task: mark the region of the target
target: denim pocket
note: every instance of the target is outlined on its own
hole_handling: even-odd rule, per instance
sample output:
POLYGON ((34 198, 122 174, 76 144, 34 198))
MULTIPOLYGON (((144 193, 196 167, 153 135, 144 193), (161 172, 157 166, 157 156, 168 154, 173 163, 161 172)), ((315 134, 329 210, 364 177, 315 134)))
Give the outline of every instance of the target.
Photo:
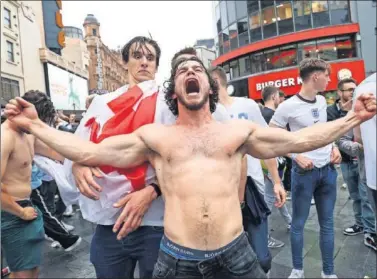
POLYGON ((301 175, 305 175, 312 172, 313 169, 307 170, 303 168, 301 168, 296 162, 292 168, 293 172, 296 174, 301 175))
POLYGON ((252 249, 250 245, 248 245, 240 250, 243 252, 239 251, 231 260, 226 266, 227 271, 231 274, 229 275, 237 276, 250 275, 251 277, 252 278, 260 278, 258 277, 251 276, 252 275, 254 274, 253 270, 256 269, 254 270, 260 269, 259 263, 258 263, 256 255, 252 249))
POLYGON ((171 269, 166 265, 159 260, 157 260, 156 264, 155 264, 152 277, 155 278, 171 278, 173 274, 173 270, 171 269))

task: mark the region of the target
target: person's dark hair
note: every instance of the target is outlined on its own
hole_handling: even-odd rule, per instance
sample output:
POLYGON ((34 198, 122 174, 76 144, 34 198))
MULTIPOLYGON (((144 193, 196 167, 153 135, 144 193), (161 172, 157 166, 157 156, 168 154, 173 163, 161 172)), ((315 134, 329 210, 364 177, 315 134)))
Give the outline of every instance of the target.
POLYGON ((278 92, 279 92, 279 89, 277 87, 273 86, 267 86, 263 88, 262 93, 262 97, 264 102, 266 102, 270 100, 272 96, 278 92))
POLYGON ((227 87, 227 78, 225 70, 222 67, 218 66, 213 66, 215 67, 211 67, 208 71, 210 75, 215 74, 217 74, 220 79, 220 85, 224 87, 227 87))
POLYGON ((177 58, 182 55, 190 55, 197 56, 197 53, 195 48, 191 47, 186 47, 175 53, 171 61, 171 68, 173 68, 177 58))
POLYGON ((49 125, 51 125, 54 123, 56 112, 53 104, 49 97, 44 93, 41 92, 37 90, 29 90, 21 97, 25 100, 31 103, 35 106, 39 118, 44 122, 49 125))
POLYGON ((176 116, 178 115, 178 98, 172 98, 175 93, 175 78, 178 67, 181 64, 188 61, 195 61, 201 64, 208 78, 209 83, 212 94, 209 95, 210 108, 211 114, 216 110, 216 106, 219 99, 218 92, 218 86, 215 80, 211 76, 201 60, 195 56, 190 58, 179 58, 174 64, 171 70, 171 75, 169 79, 164 83, 165 91, 165 100, 168 106, 172 113, 176 116))
POLYGON ((349 83, 355 83, 353 84, 357 85, 356 81, 352 78, 347 78, 340 80, 338 84, 338 88, 339 90, 343 90, 343 88, 344 84, 349 83))
POLYGON ((150 44, 155 49, 156 55, 156 65, 158 69, 161 54, 161 50, 158 44, 155 40, 142 36, 137 36, 132 39, 123 47, 121 52, 122 54, 122 58, 125 63, 129 63, 131 45, 132 46, 135 42, 136 43, 135 50, 137 50, 141 48, 141 47, 145 47, 150 54, 151 52, 149 48, 148 48, 146 44, 150 44))
POLYGON ((325 72, 326 70, 330 72, 330 65, 325 61, 321 59, 315 58, 307 58, 303 60, 302 60, 299 65, 299 75, 303 81, 306 81, 310 76, 312 74, 317 71, 325 72))

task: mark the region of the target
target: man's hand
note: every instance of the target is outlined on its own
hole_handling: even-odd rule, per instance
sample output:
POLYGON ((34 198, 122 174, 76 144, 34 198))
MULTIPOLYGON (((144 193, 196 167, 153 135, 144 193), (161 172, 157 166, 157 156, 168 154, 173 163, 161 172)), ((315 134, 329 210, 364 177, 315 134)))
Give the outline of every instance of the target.
POLYGON ((125 237, 129 233, 137 229, 140 225, 143 217, 145 213, 148 209, 151 203, 157 196, 156 192, 152 186, 147 185, 144 189, 131 193, 127 195, 114 204, 114 207, 119 208, 124 206, 123 210, 116 222, 112 230, 116 233, 119 231, 117 238, 119 240, 125 237), (120 231, 118 230, 122 227, 120 231))
POLYGON ((362 94, 356 99, 354 108, 354 112, 358 119, 362 121, 363 122, 368 120, 372 118, 376 115, 377 108, 376 101, 376 97, 372 95, 374 94, 368 93, 370 94, 362 94))
POLYGON ((333 147, 332 149, 331 156, 331 164, 340 164, 342 160, 342 157, 338 148, 337 147, 333 147))
POLYGON ((79 164, 77 163, 73 163, 72 168, 72 172, 75 178, 76 185, 80 192, 85 196, 93 200, 99 200, 99 194, 97 193, 102 191, 102 187, 96 183, 93 177, 94 176, 100 178, 102 177, 102 175, 99 170, 99 169, 91 167, 87 167, 79 164))
POLYGON ((310 170, 314 168, 314 164, 313 164, 312 160, 309 159, 302 155, 298 154, 294 159, 300 167, 306 170, 310 170))
POLYGON ((26 220, 32 220, 36 218, 37 218, 38 214, 36 210, 32 207, 24 207, 22 211, 22 215, 20 217, 21 219, 26 220))
POLYGON ((286 200, 286 193, 284 189, 280 183, 274 185, 274 192, 276 199, 275 203, 274 205, 279 208, 283 206, 285 204, 286 200))
POLYGON ((10 100, 5 109, 4 112, 7 117, 11 122, 15 124, 21 128, 28 130, 28 129, 32 123, 34 121, 38 119, 38 114, 34 106, 34 105, 19 97, 15 97, 17 98, 10 100))

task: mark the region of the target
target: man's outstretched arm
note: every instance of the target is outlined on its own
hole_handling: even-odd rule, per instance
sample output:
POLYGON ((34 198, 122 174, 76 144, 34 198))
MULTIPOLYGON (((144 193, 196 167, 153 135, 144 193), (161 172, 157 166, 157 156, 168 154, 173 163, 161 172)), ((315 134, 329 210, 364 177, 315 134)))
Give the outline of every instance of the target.
POLYGON ((141 131, 136 131, 132 134, 115 136, 104 140, 100 143, 96 144, 82 139, 77 136, 70 133, 62 132, 50 127, 41 121, 39 120, 33 120, 28 129, 34 136, 59 153, 66 158, 84 165, 91 166, 110 165, 116 167, 127 168, 136 166, 148 160, 147 154, 149 150, 140 136, 141 131))
POLYGON ((345 117, 332 122, 317 124, 313 126, 305 128, 295 132, 289 132, 285 130, 277 128, 262 128, 250 123, 254 126, 250 128, 252 131, 245 145, 246 149, 246 153, 258 158, 263 159, 273 158, 278 156, 282 156, 288 153, 301 153, 317 149, 326 145, 334 141, 343 135, 348 131, 362 122, 359 116, 353 112, 349 112, 345 117))

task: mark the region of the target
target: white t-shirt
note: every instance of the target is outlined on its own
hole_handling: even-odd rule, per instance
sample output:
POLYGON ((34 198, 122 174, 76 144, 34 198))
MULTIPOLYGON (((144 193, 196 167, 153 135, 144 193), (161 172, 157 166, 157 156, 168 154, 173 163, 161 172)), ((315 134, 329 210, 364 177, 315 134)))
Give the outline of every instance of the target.
MULTIPOLYGON (((271 120, 271 123, 284 129, 288 123, 292 132, 314 125, 317 123, 327 123, 327 105, 326 100, 322 95, 317 95, 315 101, 309 101, 302 98, 302 97, 298 94, 280 104, 271 120)), ((324 147, 308 152, 302 153, 302 155, 312 160, 315 167, 319 168, 324 166, 330 162, 332 147, 332 143, 324 147)))
MULTIPOLYGON (((231 118, 242 119, 246 119, 254 122, 264 127, 268 127, 268 126, 261 113, 260 109, 258 105, 254 100, 246 98, 237 97, 233 97, 233 102, 230 106, 226 108, 231 118)), ((264 193, 265 184, 264 183, 264 176, 260 160, 249 155, 247 155, 247 175, 251 177, 257 185, 260 192, 264 193)))
MULTIPOLYGON (((365 122, 360 125, 361 135, 364 148, 365 164, 367 183, 368 187, 372 189, 377 190, 376 184, 376 128, 377 124, 376 117, 375 115, 373 118, 365 122)), ((356 89, 354 96, 355 99, 358 96, 363 93, 373 93, 376 97, 376 72, 363 81, 356 89)))

